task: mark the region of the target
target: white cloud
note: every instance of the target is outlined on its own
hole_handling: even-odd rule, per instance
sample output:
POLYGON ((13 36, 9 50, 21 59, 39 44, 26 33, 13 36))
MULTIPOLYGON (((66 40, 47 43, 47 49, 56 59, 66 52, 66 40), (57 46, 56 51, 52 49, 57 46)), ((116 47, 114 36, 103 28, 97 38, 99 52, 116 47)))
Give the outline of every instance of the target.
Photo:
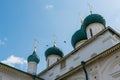
POLYGON ((44 7, 48 10, 52 9, 54 6, 50 4, 48 5, 47 5, 44 7))
POLYGON ((17 57, 13 55, 9 56, 6 60, 1 61, 1 62, 11 66, 14 67, 16 66, 14 65, 21 65, 19 66, 23 65, 26 65, 27 63, 28 62, 24 59, 20 57, 17 57))

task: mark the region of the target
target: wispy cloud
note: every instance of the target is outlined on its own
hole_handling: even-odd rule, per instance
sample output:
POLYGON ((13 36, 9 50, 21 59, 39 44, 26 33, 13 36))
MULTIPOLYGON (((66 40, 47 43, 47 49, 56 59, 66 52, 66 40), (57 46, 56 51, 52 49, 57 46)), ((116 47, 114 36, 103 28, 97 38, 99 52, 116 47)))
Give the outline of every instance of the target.
POLYGON ((4 37, 4 39, 0 39, 0 45, 5 45, 8 40, 7 37, 4 37))
POLYGON ((14 65, 20 65, 20 68, 23 64, 23 66, 27 64, 27 61, 24 59, 20 57, 17 57, 13 55, 10 56, 6 59, 2 61, 1 62, 11 66, 14 67, 16 66, 14 65))
POLYGON ((50 10, 53 9, 54 5, 50 4, 47 4, 45 7, 46 10, 50 10))

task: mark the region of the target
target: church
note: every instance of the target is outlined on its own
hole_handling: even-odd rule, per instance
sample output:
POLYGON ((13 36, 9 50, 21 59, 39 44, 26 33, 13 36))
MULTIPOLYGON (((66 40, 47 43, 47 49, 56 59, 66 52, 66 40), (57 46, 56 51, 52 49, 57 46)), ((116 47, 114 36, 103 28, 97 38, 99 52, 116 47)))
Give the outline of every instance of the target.
POLYGON ((28 65, 27 72, 23 71, 7 65, 3 63, 0 63, 0 80, 120 80, 120 34, 110 27, 111 26, 106 27, 106 22, 104 18, 99 14, 92 14, 92 13, 86 17, 83 21, 81 21, 82 24, 80 29, 75 32, 71 38, 71 43, 74 49, 74 50, 64 56, 63 52, 56 46, 56 42, 54 42, 54 45, 46 50, 45 53, 46 61, 46 65, 47 65, 46 69, 41 72, 40 71, 37 75, 37 66, 40 60, 37 55, 36 51, 36 47, 33 52, 30 56, 28 56, 27 62, 28 60, 28 65))

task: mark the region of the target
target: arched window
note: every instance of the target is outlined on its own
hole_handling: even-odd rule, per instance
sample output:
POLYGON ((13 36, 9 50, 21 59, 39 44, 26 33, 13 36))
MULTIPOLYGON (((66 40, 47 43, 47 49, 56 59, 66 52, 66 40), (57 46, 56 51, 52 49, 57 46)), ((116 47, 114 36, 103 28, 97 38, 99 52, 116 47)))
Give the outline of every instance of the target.
POLYGON ((49 60, 48 58, 47 66, 49 66, 49 60))
POLYGON ((91 27, 90 30, 90 35, 92 38, 93 35, 91 27))

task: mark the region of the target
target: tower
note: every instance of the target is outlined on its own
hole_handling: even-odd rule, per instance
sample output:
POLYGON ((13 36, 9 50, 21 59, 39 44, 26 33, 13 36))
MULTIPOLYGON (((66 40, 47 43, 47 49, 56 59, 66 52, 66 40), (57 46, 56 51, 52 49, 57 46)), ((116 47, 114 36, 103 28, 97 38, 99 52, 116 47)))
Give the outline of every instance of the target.
POLYGON ((27 60, 28 62, 28 67, 27 72, 31 74, 36 75, 37 70, 37 66, 40 60, 39 59, 36 53, 36 45, 35 45, 33 53, 29 56, 27 60))
POLYGON ((82 44, 86 41, 87 37, 86 33, 83 27, 83 20, 81 16, 80 15, 81 24, 82 24, 80 29, 76 31, 73 35, 71 39, 71 43, 74 49, 75 48, 76 48, 82 44))
POLYGON ((71 41, 72 46, 75 48, 79 46, 83 43, 88 39, 92 37, 104 29, 105 29, 106 20, 105 22, 105 20, 101 15, 97 14, 92 14, 92 11, 90 11, 91 14, 87 16, 84 20, 85 21, 80 22, 82 23, 81 28, 82 29, 80 29, 73 34, 71 41))
POLYGON ((55 46, 49 48, 45 51, 45 55, 47 63, 47 67, 53 64, 63 57, 63 53, 60 49, 55 46))
POLYGON ((101 15, 97 14, 91 14, 89 15, 85 18, 83 22, 83 26, 82 26, 85 31, 86 31, 87 37, 88 39, 92 37, 101 31, 105 28, 106 21, 105 20, 101 15))
POLYGON ((56 62, 63 57, 63 52, 57 47, 56 46, 56 41, 54 39, 54 43, 53 47, 48 48, 45 52, 45 55, 47 63, 47 67, 50 66, 56 62))

